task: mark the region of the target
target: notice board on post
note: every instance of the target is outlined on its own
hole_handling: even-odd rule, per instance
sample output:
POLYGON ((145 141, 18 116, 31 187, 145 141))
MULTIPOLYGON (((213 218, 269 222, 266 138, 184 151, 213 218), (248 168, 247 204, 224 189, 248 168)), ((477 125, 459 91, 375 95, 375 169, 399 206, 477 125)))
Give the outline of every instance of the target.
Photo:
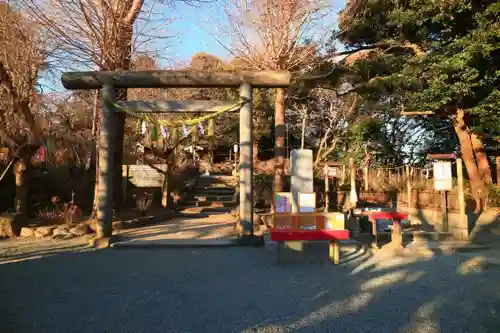
POLYGON ((325 165, 324 170, 324 174, 325 178, 336 179, 340 178, 340 174, 339 170, 337 166, 331 166, 325 165))
POLYGON ((433 166, 434 188, 438 191, 448 191, 452 190, 452 171, 451 162, 447 161, 434 162, 433 166))

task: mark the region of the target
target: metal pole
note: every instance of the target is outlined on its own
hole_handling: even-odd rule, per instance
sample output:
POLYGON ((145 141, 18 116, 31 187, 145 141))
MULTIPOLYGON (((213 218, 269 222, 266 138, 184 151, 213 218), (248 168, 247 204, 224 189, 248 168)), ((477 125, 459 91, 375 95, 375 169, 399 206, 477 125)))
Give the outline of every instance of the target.
POLYGON ((240 122, 239 127, 240 145, 239 149, 240 155, 239 162, 240 166, 239 175, 240 201, 240 212, 239 217, 240 233, 244 236, 249 236, 253 235, 253 149, 252 144, 253 140, 252 103, 253 98, 252 93, 252 86, 247 83, 243 83, 240 87, 240 98, 245 102, 240 110, 240 122))
POLYGON ((112 233, 113 203, 113 167, 114 158, 115 110, 113 103, 116 99, 115 91, 113 87, 109 86, 104 86, 101 90, 101 104, 103 115, 100 125, 99 154, 99 205, 97 213, 97 238, 104 238, 111 237, 112 233))

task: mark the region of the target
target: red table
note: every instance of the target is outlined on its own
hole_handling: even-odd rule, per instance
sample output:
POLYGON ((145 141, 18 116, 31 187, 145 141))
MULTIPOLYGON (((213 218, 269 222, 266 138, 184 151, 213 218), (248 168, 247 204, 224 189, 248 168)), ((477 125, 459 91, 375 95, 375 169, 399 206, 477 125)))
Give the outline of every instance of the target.
POLYGON ((408 217, 408 213, 398 212, 388 212, 368 211, 364 211, 359 215, 363 216, 367 216, 372 225, 372 246, 378 248, 378 239, 377 220, 380 219, 393 220, 393 226, 391 234, 391 242, 394 247, 401 248, 403 247, 403 237, 402 233, 403 231, 402 220, 407 219, 408 217))

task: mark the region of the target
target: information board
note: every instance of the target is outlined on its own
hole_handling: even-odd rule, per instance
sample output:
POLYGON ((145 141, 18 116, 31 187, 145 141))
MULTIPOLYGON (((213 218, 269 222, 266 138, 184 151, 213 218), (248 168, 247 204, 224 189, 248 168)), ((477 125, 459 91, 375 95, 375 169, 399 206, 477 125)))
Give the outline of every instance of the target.
POLYGON ((316 208, 316 193, 312 192, 313 193, 300 193, 298 194, 299 202, 299 212, 307 213, 311 213, 315 212, 316 208))
POLYGON ((289 192, 276 192, 275 196, 276 212, 277 213, 290 213, 291 211, 291 193, 289 192))
POLYGON ((136 165, 132 165, 124 166, 127 178, 129 182, 133 185, 137 187, 158 188, 162 188, 164 184, 164 176, 167 170, 167 165, 163 164, 151 165, 138 164, 136 165))
POLYGON ((436 191, 448 191, 452 189, 452 173, 451 162, 445 161, 441 161, 439 162, 435 162, 433 165, 434 187, 436 191))
POLYGON ((326 215, 327 217, 325 225, 325 229, 342 230, 346 229, 345 228, 345 215, 342 213, 339 212, 335 213, 329 213, 326 215))
POLYGON ((324 172, 324 176, 328 178, 334 178, 332 179, 340 178, 340 173, 338 167, 326 166, 325 167, 324 172))

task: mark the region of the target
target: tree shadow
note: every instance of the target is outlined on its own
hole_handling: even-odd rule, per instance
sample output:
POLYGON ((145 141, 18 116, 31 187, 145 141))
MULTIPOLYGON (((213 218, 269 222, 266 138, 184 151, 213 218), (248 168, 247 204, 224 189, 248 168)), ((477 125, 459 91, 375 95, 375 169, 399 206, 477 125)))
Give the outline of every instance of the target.
POLYGON ((273 250, 264 248, 227 248, 217 249, 112 250, 65 253, 32 260, 0 265, 0 293, 4 301, 0 304, 2 327, 5 332, 108 332, 125 331, 174 332, 436 332, 498 332, 500 321, 496 313, 500 310, 500 288, 497 283, 498 270, 488 269, 483 272, 468 272, 463 268, 468 259, 461 257, 438 256, 431 258, 400 257, 375 255, 356 260, 347 260, 338 266, 330 265, 323 249, 311 250, 312 261, 298 260, 292 264, 278 266, 274 264, 273 250))
POLYGON ((485 244, 494 243, 500 243, 500 211, 496 210, 482 212, 484 216, 476 218, 478 219, 475 221, 480 223, 474 223, 474 226, 469 237, 470 242, 485 244))
POLYGON ((118 233, 119 241, 154 241, 182 239, 216 239, 225 238, 233 236, 236 237, 236 230, 234 229, 235 221, 234 217, 228 215, 228 221, 215 221, 211 220, 212 217, 217 218, 217 214, 193 214, 193 216, 183 216, 167 221, 163 223, 155 224, 142 228, 123 230, 118 233))
POLYGON ((86 240, 86 236, 75 238, 68 240, 51 241, 44 240, 40 242, 34 241, 25 241, 19 242, 15 240, 9 240, 3 241, 2 247, 0 251, 0 265, 20 261, 38 259, 49 256, 56 255, 63 253, 67 253, 91 250, 86 240))

